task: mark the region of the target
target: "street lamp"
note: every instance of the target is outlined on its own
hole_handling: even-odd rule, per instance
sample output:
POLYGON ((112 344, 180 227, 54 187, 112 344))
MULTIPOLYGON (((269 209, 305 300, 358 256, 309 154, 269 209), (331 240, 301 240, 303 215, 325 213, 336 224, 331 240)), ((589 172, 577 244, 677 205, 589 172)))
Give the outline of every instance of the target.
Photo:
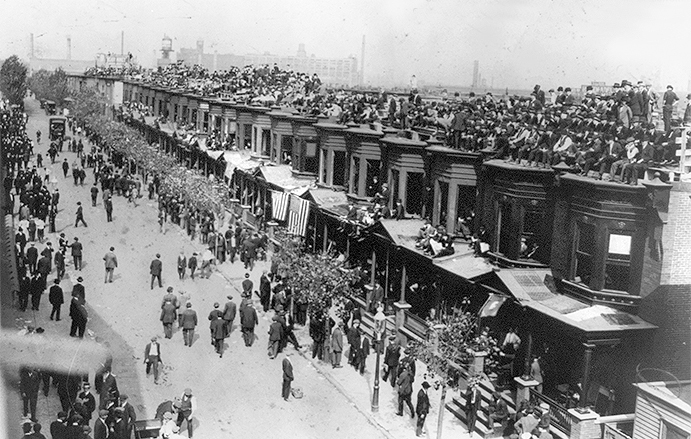
POLYGON ((380 381, 379 377, 381 349, 383 347, 382 338, 385 327, 386 317, 383 312, 383 306, 380 304, 377 309, 377 312, 374 316, 374 329, 376 340, 376 361, 375 374, 373 398, 371 407, 373 414, 379 411, 379 385, 380 381))

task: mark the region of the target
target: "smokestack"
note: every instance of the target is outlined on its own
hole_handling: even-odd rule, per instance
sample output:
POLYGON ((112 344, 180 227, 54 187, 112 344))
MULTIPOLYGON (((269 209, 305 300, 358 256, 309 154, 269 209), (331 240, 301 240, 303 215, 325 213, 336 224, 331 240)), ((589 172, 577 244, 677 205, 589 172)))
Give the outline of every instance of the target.
POLYGON ((34 34, 32 33, 30 33, 30 59, 33 59, 35 55, 34 48, 34 34))
POLYGON ((124 55, 124 31, 125 30, 121 31, 121 55, 124 55))
POLYGON ((71 60, 71 37, 69 34, 67 37, 67 60, 71 60))
POLYGON ((361 56, 360 77, 360 85, 364 85, 364 71, 365 53, 366 39, 364 34, 362 37, 361 56))

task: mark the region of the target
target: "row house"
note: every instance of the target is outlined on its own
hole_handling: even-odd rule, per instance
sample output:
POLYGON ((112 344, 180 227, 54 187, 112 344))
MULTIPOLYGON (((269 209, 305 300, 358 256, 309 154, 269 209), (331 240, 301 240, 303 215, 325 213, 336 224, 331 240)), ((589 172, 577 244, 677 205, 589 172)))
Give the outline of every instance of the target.
MULTIPOLYGON (((687 268, 691 245, 687 232, 691 224, 691 183, 663 182, 656 177, 634 187, 572 175, 558 166, 552 169, 528 168, 449 148, 427 133, 394 130, 376 125, 340 125, 329 119, 300 116, 289 109, 248 106, 171 91, 164 99, 182 119, 204 130, 218 127, 234 134, 240 160, 228 163, 225 174, 248 220, 259 206, 270 216, 273 191, 288 192, 309 200, 311 205, 306 241, 315 251, 338 251, 347 255, 351 264, 366 268, 369 286, 379 282, 385 289, 387 311, 397 314, 397 328, 406 338, 425 338, 429 329, 424 319, 432 319, 468 303, 470 311, 479 311, 490 292, 508 297, 496 317, 482 319, 498 335, 515 328, 522 340, 514 365, 514 376, 529 370, 533 357, 543 365, 544 391, 539 395, 532 380, 522 380, 518 388, 552 406, 564 432, 569 430, 567 408, 576 404, 593 406, 601 413, 631 411, 635 395, 632 386, 637 364, 666 370, 682 379, 690 379, 691 273, 687 268), (348 204, 368 205, 385 182, 391 191, 390 208, 400 199, 406 210, 407 220, 384 219, 367 228, 344 220, 348 204), (433 259, 414 246, 424 218, 454 237, 454 255, 433 259), (467 239, 468 228, 490 246, 484 257, 475 257, 467 239)), ((151 106, 156 93, 151 87, 125 81, 125 94, 151 106)))

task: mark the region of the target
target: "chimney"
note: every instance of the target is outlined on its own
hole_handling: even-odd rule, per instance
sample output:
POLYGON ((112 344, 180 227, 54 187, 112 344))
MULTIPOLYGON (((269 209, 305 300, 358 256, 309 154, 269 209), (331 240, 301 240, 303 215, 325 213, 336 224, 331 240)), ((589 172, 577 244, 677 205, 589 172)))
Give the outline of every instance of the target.
POLYGON ((34 48, 34 34, 32 33, 30 33, 30 59, 33 59, 35 55, 34 48))
POLYGON ((361 58, 360 75, 360 85, 364 85, 364 72, 365 52, 365 45, 366 47, 365 35, 363 35, 362 38, 361 54, 361 58))
POLYGON ((67 37, 67 60, 71 60, 71 37, 69 34, 67 37))
POLYGON ((124 31, 125 30, 121 31, 121 49, 120 54, 123 55, 124 55, 124 31))

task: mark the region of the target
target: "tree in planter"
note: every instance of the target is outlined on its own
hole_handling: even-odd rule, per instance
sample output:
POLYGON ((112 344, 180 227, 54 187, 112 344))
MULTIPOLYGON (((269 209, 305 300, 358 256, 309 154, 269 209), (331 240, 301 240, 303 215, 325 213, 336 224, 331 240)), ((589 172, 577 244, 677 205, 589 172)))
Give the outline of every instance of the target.
MULTIPOLYGON (((484 331, 478 335, 477 327, 478 323, 477 316, 465 310, 456 310, 453 315, 447 317, 440 323, 430 327, 431 338, 424 342, 411 341, 408 346, 416 357, 426 365, 429 378, 434 382, 434 387, 442 389, 440 400, 437 430, 437 439, 441 438, 446 395, 448 387, 458 388, 461 374, 457 366, 469 364, 473 359, 474 352, 489 351, 493 352, 497 345, 497 341, 484 331)), ((491 362, 487 362, 483 372, 489 373, 488 367, 493 367, 491 362)))
POLYGON ((355 294, 354 285, 358 279, 355 271, 343 269, 342 263, 333 256, 327 253, 319 253, 315 254, 306 252, 301 238, 289 237, 282 242, 280 250, 273 256, 276 258, 278 274, 285 279, 288 286, 292 290, 291 307, 295 301, 308 303, 308 314, 311 319, 323 320, 325 325, 325 335, 329 336, 329 317, 332 312, 340 319, 346 318, 345 304, 355 294))
POLYGON ((27 76, 28 68, 19 59, 15 54, 6 59, 0 68, 0 91, 5 98, 13 105, 20 105, 23 109, 23 100, 26 94, 28 86, 27 76))

